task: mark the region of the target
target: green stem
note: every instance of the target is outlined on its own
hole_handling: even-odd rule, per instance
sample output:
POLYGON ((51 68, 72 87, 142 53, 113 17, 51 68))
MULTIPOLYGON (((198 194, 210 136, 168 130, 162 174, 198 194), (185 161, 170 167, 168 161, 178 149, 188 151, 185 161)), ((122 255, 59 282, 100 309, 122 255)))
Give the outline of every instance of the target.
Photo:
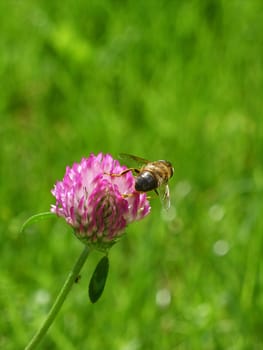
POLYGON ((64 284, 53 305, 45 320, 42 325, 38 331, 34 336, 24 350, 30 350, 35 349, 46 333, 53 322, 64 302, 68 294, 87 258, 90 251, 86 245, 85 247, 72 269, 69 274, 64 284))

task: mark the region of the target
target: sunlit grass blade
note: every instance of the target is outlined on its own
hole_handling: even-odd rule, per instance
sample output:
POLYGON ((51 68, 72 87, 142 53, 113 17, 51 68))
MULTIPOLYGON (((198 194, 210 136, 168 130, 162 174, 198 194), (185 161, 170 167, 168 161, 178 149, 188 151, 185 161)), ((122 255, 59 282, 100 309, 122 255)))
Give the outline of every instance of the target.
POLYGON ((34 223, 39 221, 42 220, 46 219, 50 217, 54 217, 57 216, 53 213, 49 212, 44 212, 32 216, 25 221, 21 228, 20 232, 23 233, 26 228, 34 223))

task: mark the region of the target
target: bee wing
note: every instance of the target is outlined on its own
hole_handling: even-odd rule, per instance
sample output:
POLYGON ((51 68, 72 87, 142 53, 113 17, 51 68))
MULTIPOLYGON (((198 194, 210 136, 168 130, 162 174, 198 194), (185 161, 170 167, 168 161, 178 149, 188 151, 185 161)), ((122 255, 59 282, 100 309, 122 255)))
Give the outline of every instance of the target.
POLYGON ((125 160, 129 163, 132 163, 129 165, 139 165, 141 166, 149 163, 150 161, 147 160, 143 158, 135 156, 135 155, 128 154, 124 153, 120 153, 119 156, 120 159, 124 159, 125 160))
POLYGON ((168 210, 170 207, 170 192, 168 184, 164 184, 158 188, 159 195, 162 205, 165 210, 168 210))

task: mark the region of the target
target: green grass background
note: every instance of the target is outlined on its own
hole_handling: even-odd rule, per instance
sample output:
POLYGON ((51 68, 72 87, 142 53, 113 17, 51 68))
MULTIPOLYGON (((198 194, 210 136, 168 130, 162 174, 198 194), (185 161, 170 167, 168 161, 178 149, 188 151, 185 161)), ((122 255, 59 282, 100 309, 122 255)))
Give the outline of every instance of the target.
POLYGON ((263 4, 261 0, 241 1, 234 0, 144 1, 37 1, 10 1, 0 2, 0 119, 0 238, 0 310, 0 349, 23 349, 43 321, 71 267, 82 250, 82 246, 62 219, 52 219, 32 225, 22 236, 19 232, 21 224, 31 215, 48 210, 54 200, 50 192, 55 182, 63 177, 66 166, 93 152, 108 152, 116 156, 121 152, 131 153, 150 159, 168 159, 174 164, 175 174, 170 183, 174 216, 166 219, 161 216, 159 200, 152 199, 152 213, 144 220, 129 226, 126 235, 110 252, 110 272, 104 294, 97 304, 91 305, 88 298, 88 281, 101 253, 93 253, 82 271, 82 278, 73 288, 59 315, 39 349, 112 349, 116 350, 189 349, 262 349, 263 310, 262 209, 263 167, 262 163, 263 141, 263 4), (170 303, 162 306, 157 302, 158 292, 164 290, 171 296, 170 303))

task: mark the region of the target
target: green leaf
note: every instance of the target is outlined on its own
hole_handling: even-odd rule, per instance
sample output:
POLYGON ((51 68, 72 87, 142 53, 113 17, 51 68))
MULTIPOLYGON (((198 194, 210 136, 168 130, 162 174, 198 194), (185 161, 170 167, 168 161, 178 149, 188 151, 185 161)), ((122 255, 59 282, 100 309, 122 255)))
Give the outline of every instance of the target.
POLYGON ((23 233, 24 230, 29 226, 34 223, 44 219, 48 218, 52 216, 53 218, 55 215, 56 214, 49 212, 44 212, 32 216, 25 221, 21 228, 20 232, 23 233))
POLYGON ((108 274, 109 266, 109 261, 108 256, 104 256, 99 262, 96 267, 91 278, 89 285, 89 297, 91 302, 94 303, 98 301, 102 294, 105 286, 108 274))

